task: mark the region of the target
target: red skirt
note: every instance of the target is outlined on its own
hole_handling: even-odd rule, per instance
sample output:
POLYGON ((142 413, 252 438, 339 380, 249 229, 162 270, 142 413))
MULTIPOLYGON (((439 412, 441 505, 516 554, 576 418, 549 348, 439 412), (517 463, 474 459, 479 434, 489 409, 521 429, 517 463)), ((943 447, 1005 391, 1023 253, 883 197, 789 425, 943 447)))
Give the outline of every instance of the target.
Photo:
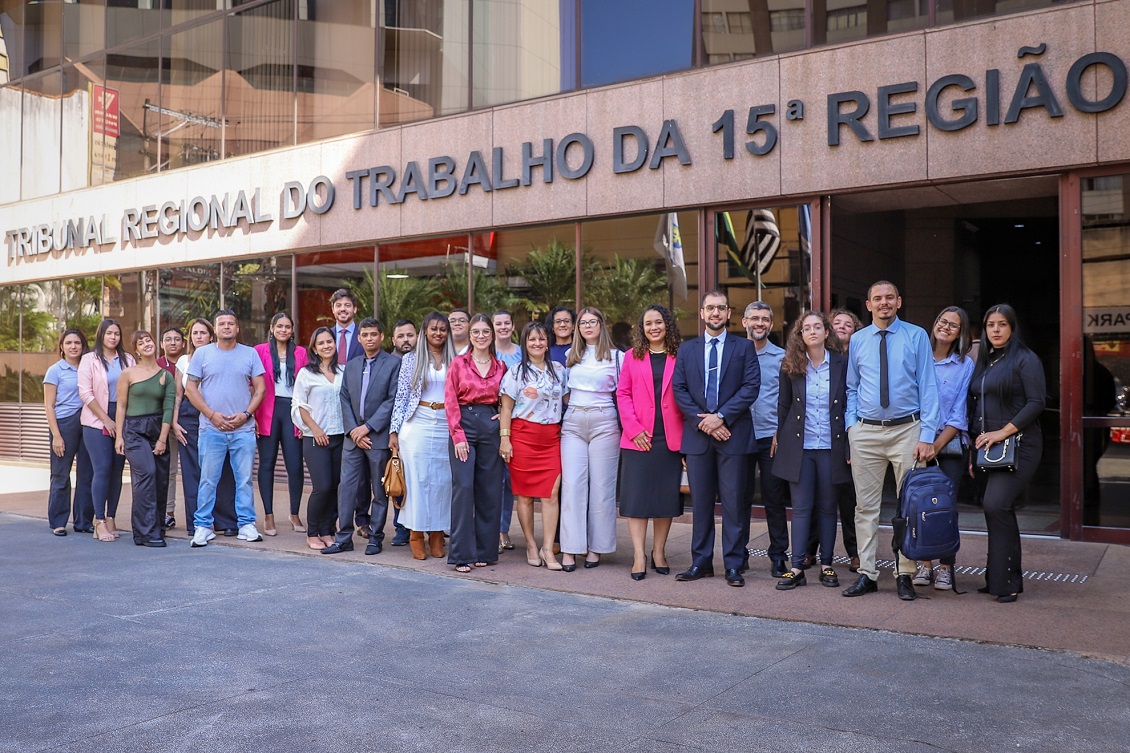
POLYGON ((550 498, 562 471, 560 448, 560 424, 541 424, 519 419, 512 419, 510 441, 514 452, 509 464, 512 492, 519 496, 539 498, 550 498))

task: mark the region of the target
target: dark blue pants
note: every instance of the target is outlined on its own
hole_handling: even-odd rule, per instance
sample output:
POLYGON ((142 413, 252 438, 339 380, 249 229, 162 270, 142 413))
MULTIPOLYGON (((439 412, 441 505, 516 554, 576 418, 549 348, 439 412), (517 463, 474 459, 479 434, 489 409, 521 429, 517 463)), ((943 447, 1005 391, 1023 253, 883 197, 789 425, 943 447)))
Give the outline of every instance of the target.
POLYGON ((389 449, 372 448, 365 450, 348 441, 349 446, 343 449, 340 464, 341 487, 339 491, 336 511, 337 521, 336 538, 337 542, 345 542, 354 534, 355 522, 359 521, 371 527, 371 539, 382 543, 385 537, 384 530, 389 505, 382 481, 385 467, 391 454, 389 449))
POLYGON ((72 511, 72 488, 70 477, 71 465, 77 462, 76 479, 73 498, 73 526, 75 531, 92 527, 93 510, 92 491, 93 470, 84 445, 82 427, 80 423, 80 411, 56 421, 64 444, 64 455, 60 457, 50 452, 50 489, 48 505, 49 525, 53 528, 64 528, 72 511))
POLYGON ((748 455, 748 472, 747 481, 749 487, 745 496, 746 503, 742 517, 742 550, 747 549, 750 536, 750 510, 753 494, 753 481, 755 470, 760 477, 761 502, 764 507, 769 539, 768 554, 770 558, 783 560, 787 555, 789 544, 787 504, 789 495, 787 482, 772 473, 772 458, 770 454, 773 438, 769 437, 757 440, 757 451, 748 455))
POLYGON ((161 491, 167 491, 169 476, 169 455, 167 451, 160 455, 154 455, 154 449, 161 432, 162 414, 126 417, 123 434, 125 457, 130 462, 132 499, 131 516, 131 526, 134 543, 140 545, 148 541, 155 541, 163 538, 162 527, 165 495, 161 491))
POLYGON ((712 568, 715 539, 714 506, 716 497, 720 502, 722 515, 722 550, 724 566, 727 570, 741 568, 745 561, 745 553, 742 547, 742 513, 745 508, 745 494, 748 469, 748 456, 743 454, 729 455, 719 451, 719 442, 711 438, 709 448, 703 454, 687 455, 686 459, 692 498, 692 565, 702 568, 712 568))
POLYGON ((461 405, 461 425, 466 435, 469 446, 468 459, 464 462, 456 458, 453 444, 449 448, 451 463, 452 483, 451 531, 448 564, 467 565, 477 562, 494 562, 498 561, 499 523, 501 515, 503 463, 499 454, 500 438, 498 421, 491 419, 497 412, 495 406, 481 405, 461 405))
POLYGON ((793 514, 792 521, 792 553, 793 567, 799 569, 802 565, 806 552, 811 528, 815 526, 819 532, 820 560, 822 565, 831 565, 836 535, 837 497, 836 485, 832 479, 831 450, 803 450, 800 481, 790 484, 793 514))
POLYGON ((257 436, 257 445, 259 464, 257 475, 258 486, 265 514, 273 514, 274 477, 279 449, 281 445, 287 476, 291 515, 299 515, 303 486, 303 469, 302 438, 295 435, 295 429, 290 415, 291 399, 287 397, 276 397, 269 436, 257 436))
MULTIPOLYGON (((195 528, 194 519, 197 508, 200 478, 200 464, 198 443, 199 427, 199 413, 186 398, 181 403, 178 423, 187 433, 187 445, 182 445, 179 449, 178 459, 180 463, 185 510, 186 530, 189 535, 193 535, 195 528)), ((234 529, 238 528, 235 510, 235 477, 230 463, 226 458, 216 493, 216 502, 213 512, 214 526, 216 530, 234 529)))
MULTIPOLYGON (((92 467, 91 493, 95 520, 104 520, 107 516, 115 517, 122 488, 122 477, 125 461, 124 456, 117 455, 115 451, 115 438, 107 435, 100 429, 82 426, 83 444, 92 467)), ((114 420, 116 413, 116 403, 108 403, 107 414, 114 420)))

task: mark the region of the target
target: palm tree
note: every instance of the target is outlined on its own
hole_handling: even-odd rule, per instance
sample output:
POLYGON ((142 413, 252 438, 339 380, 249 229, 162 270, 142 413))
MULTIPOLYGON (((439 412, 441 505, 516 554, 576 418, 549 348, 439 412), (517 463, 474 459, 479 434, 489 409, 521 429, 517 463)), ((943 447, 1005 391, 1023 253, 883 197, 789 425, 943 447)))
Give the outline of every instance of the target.
POLYGON ((624 322, 633 323, 646 306, 656 303, 666 304, 668 287, 665 273, 657 269, 662 261, 640 258, 622 258, 615 253, 611 268, 602 269, 591 287, 591 303, 604 313, 609 323, 624 322))

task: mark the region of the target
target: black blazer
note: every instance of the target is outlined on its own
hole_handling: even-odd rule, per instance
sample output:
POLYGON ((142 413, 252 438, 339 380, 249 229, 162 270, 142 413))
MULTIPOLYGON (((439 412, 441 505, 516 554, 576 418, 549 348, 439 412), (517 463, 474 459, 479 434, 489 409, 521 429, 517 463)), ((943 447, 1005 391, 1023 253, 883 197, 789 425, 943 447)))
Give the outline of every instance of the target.
MULTIPOLYGON (((760 381, 760 369, 755 347, 746 339, 728 332, 721 358, 718 397, 719 411, 732 435, 728 441, 717 443, 718 452, 727 455, 747 454, 753 428, 750 407, 759 395, 760 381)), ((708 338, 701 336, 684 343, 679 348, 672 379, 673 391, 677 405, 685 417, 681 450, 685 455, 705 454, 713 439, 698 429, 698 414, 707 412, 705 393, 705 359, 708 338)))
MULTIPOLYGON (((806 376, 790 376, 781 370, 778 404, 777 450, 772 463, 772 474, 796 484, 800 481, 802 463, 806 409, 806 376)), ((848 464, 848 442, 844 419, 846 407, 846 384, 847 358, 844 354, 827 351, 829 366, 829 412, 831 435, 832 479, 834 483, 846 483, 852 480, 848 464)))
POLYGON ((363 423, 369 427, 373 449, 388 449, 389 431, 401 364, 401 360, 382 350, 378 352, 372 366, 365 405, 360 405, 365 357, 351 359, 346 365, 340 395, 345 435, 345 448, 352 449, 356 446, 348 433, 363 423))

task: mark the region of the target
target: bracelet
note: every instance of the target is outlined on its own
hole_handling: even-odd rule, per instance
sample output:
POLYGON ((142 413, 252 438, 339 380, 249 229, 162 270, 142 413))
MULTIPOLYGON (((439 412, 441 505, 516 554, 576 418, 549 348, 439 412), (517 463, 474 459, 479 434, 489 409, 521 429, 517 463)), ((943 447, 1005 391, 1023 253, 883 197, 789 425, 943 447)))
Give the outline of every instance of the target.
POLYGON ((511 433, 510 430, 500 430, 500 437, 509 437, 511 433))

